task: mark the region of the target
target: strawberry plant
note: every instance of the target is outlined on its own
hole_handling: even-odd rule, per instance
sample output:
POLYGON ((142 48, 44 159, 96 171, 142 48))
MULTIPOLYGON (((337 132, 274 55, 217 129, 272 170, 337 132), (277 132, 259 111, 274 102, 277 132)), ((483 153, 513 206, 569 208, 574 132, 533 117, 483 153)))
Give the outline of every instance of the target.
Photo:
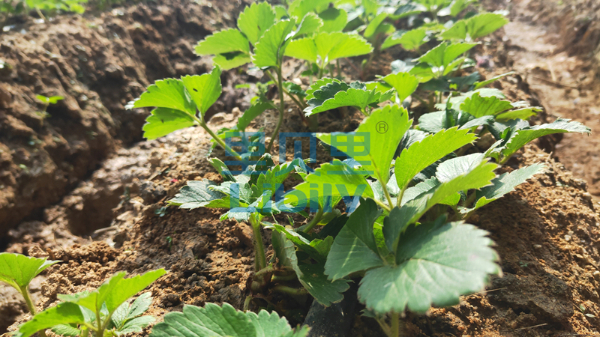
POLYGON ((36 315, 38 312, 31 298, 28 287, 33 278, 52 265, 58 263, 58 261, 49 261, 44 258, 29 257, 22 255, 10 253, 0 253, 0 281, 4 282, 13 287, 22 295, 26 302, 27 308, 32 315, 36 315))
POLYGON ((47 113, 47 109, 50 104, 55 104, 59 101, 64 99, 64 97, 60 96, 54 96, 48 97, 41 95, 36 95, 36 99, 42 103, 44 108, 40 111, 35 113, 42 118, 42 125, 44 120, 45 119, 51 116, 47 113))
MULTIPOLYGON (((202 207, 223 209, 221 218, 248 222, 253 230, 255 267, 244 308, 267 306, 272 293, 297 297, 309 294, 325 307, 341 301, 351 279, 359 279, 358 298, 366 307, 365 315, 375 318, 388 336, 400 334, 400 314, 406 311, 424 313, 431 307, 457 304, 460 296, 482 290, 492 275, 501 273, 488 233, 467 222, 478 209, 497 200, 545 169, 538 164, 496 174, 523 145, 547 134, 572 132, 589 133, 590 129, 577 122, 560 119, 552 123, 531 126, 527 120, 542 110, 522 102, 509 102, 500 91, 485 87, 509 73, 481 81, 478 73, 456 77, 474 63, 466 55, 479 44, 473 41, 497 30, 508 21, 496 12, 457 18, 473 1, 422 0, 400 5, 366 0, 357 5, 351 1, 330 6, 329 2, 296 0, 287 7, 258 3, 248 7, 238 16, 237 27, 218 32, 197 43, 197 55, 215 55, 212 73, 158 81, 129 107, 155 107, 144 127, 144 137, 156 138, 185 127, 199 125, 243 167, 236 174, 218 157, 208 160, 224 180, 219 184, 208 180, 190 181, 168 204, 187 210, 202 207), (283 120, 286 95, 309 117, 335 109, 357 109, 366 117, 353 133, 314 134, 332 153, 333 160, 311 170, 302 159, 276 164, 270 154, 283 120), (249 63, 263 70, 271 82, 256 85, 258 94, 233 128, 212 132, 204 120, 204 114, 221 94, 220 69, 230 69, 249 63), (367 82, 347 82, 334 75, 339 58, 373 54, 372 44, 383 49, 398 44, 420 55, 412 61, 394 61, 391 73, 367 82), (277 125, 266 147, 261 136, 254 136, 246 131, 252 120, 271 107, 279 112, 277 125), (307 87, 283 79, 283 61, 286 56, 305 61, 310 65, 304 74, 318 77, 307 87), (397 35, 392 22, 408 16, 422 20, 410 30, 397 35), (412 98, 419 99, 428 110, 412 120, 409 110, 412 98), (269 259, 262 237, 263 228, 269 230, 273 254, 269 259), (279 104, 266 97, 267 85, 278 85, 279 104), (240 154, 234 151, 223 139, 242 138, 240 154), (283 183, 293 176, 300 182, 290 191, 283 191, 283 183), (422 47, 436 39, 436 46, 421 54, 422 47), (429 103, 418 96, 421 91, 429 92, 429 103), (440 17, 451 17, 445 25, 440 22, 440 17), (422 17, 429 15, 434 19, 428 23, 422 17), (346 203, 346 213, 342 213, 341 202, 346 203), (365 39, 354 33, 362 32, 365 39)), ((227 335, 265 335, 267 318, 271 335, 293 335, 285 320, 263 311, 258 314, 237 312, 228 305, 209 304, 204 308, 186 306, 182 313, 170 314, 152 331, 154 336, 227 335), (223 323, 238 324, 240 329, 233 331, 223 323)))
POLYGON ((128 303, 129 299, 167 272, 163 269, 158 269, 129 279, 125 279, 126 272, 118 272, 94 291, 85 291, 69 295, 58 295, 60 303, 34 315, 32 319, 20 326, 17 335, 27 337, 37 332, 50 328, 57 334, 67 336, 98 336, 96 337, 123 335, 135 332, 141 332, 143 328, 153 322, 155 318, 148 316, 141 316, 148 308, 152 301, 149 293, 142 294, 132 304, 128 303))

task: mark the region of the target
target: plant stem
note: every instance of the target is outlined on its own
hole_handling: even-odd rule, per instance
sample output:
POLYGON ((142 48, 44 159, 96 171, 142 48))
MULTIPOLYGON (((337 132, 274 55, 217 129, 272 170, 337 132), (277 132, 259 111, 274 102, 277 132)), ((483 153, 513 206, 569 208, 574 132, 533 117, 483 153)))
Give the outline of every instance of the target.
MULTIPOLYGON (((394 207, 394 205, 390 194, 387 188, 386 183, 382 178, 382 176, 380 170, 375 165, 374 170, 375 168, 375 174, 376 174, 385 196, 388 202, 389 206, 390 209, 394 207)), ((368 155, 371 159, 371 163, 375 163, 375 162, 371 154, 368 155)))
POLYGON ((280 128, 283 121, 283 117, 285 108, 284 97, 284 92, 282 74, 281 65, 278 65, 277 70, 277 74, 278 80, 277 78, 279 96, 280 100, 279 114, 279 118, 275 129, 272 134, 271 139, 267 148, 266 149, 266 153, 270 153, 275 139, 278 133, 280 128))
POLYGON ((193 116, 194 120, 206 131, 207 131, 212 138, 223 148, 231 154, 238 160, 242 160, 242 157, 234 150, 230 147, 219 137, 210 129, 204 121, 195 116, 193 116))
POLYGON ((391 212, 391 208, 388 206, 383 202, 376 199, 373 199, 376 203, 377 204, 385 210, 389 212, 390 210, 391 212))
POLYGON ((35 305, 32 300, 28 289, 26 285, 25 287, 21 287, 19 291, 20 291, 26 302, 26 304, 32 316, 35 316, 37 313, 37 309, 36 311, 35 305))
POLYGON ((393 337, 399 337, 400 335, 400 318, 399 313, 398 313, 394 311, 391 314, 391 328, 390 330, 393 337))
POLYGON ((406 184, 402 189, 397 197, 397 206, 400 207, 402 202, 403 196, 408 186, 408 184, 406 184))
POLYGON ((302 231, 306 233, 309 233, 319 222, 322 218, 324 211, 323 207, 319 205, 319 209, 318 211, 310 222, 298 228, 297 230, 302 231))
POLYGON ((253 232, 254 243, 255 251, 255 271, 258 272, 266 267, 266 257, 264 243, 263 243, 261 230, 260 221, 255 218, 258 216, 252 215, 250 217, 250 222, 252 226, 253 232))
POLYGON ((296 296, 308 295, 308 291, 306 289, 302 288, 295 288, 282 285, 277 285, 271 289, 271 291, 276 292, 287 294, 289 295, 296 296))
POLYGON ((98 327, 96 334, 97 337, 103 337, 104 330, 103 329, 103 323, 101 323, 100 308, 97 308, 96 311, 96 323, 98 327))
POLYGON ((44 20, 44 22, 48 22, 47 21, 45 17, 42 13, 41 10, 37 7, 34 8, 36 9, 38 16, 39 14, 40 18, 44 20))

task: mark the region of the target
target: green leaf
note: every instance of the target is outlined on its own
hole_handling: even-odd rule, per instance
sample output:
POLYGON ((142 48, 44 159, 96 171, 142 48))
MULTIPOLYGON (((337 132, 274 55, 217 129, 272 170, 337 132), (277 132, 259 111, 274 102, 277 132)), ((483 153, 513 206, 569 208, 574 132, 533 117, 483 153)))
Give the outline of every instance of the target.
POLYGON ((229 199, 226 195, 210 188, 216 186, 216 184, 209 180, 203 180, 201 181, 188 181, 186 187, 185 185, 173 199, 169 200, 169 204, 178 206, 183 209, 193 209, 201 207, 218 208, 230 208, 229 199))
POLYGON ((368 54, 373 51, 373 47, 360 36, 346 33, 338 32, 327 33, 323 32, 318 34, 315 38, 315 40, 319 54, 323 60, 327 60, 329 63, 336 59, 341 58, 350 57, 368 54))
POLYGON ((62 96, 52 96, 48 98, 48 103, 51 104, 56 104, 58 101, 63 100, 64 100, 64 97, 62 96))
POLYGON ((156 81, 153 85, 148 87, 146 91, 137 99, 128 105, 128 108, 157 107, 164 108, 169 108, 185 112, 191 115, 196 115, 196 108, 189 95, 184 88, 183 82, 179 79, 164 79, 156 81))
POLYGON ((24 288, 28 286, 31 280, 47 268, 54 264, 58 263, 59 261, 46 260, 46 258, 41 258, 29 257, 19 254, 2 252, 4 253, 0 253, 0 281, 5 282, 20 291, 20 288, 24 288))
POLYGON ((37 99, 43 103, 48 104, 49 104, 50 100, 50 98, 43 95, 36 95, 36 99, 37 99))
POLYGON ((437 169, 436 177, 440 182, 440 184, 428 192, 413 200, 408 202, 401 207, 402 212, 407 215, 406 220, 406 224, 411 224, 419 220, 430 208, 439 203, 445 203, 459 192, 474 189, 478 189, 490 185, 495 176, 494 170, 498 167, 496 164, 490 163, 485 160, 483 154, 477 153, 457 158, 448 160, 440 164, 437 169))
POLYGON ((461 110, 470 114, 478 118, 487 115, 497 115, 503 112, 513 108, 513 106, 510 101, 502 100, 496 97, 482 97, 479 93, 475 93, 470 97, 466 98, 464 102, 460 106, 461 110))
POLYGON ((181 111, 168 108, 157 108, 153 110, 146 120, 146 122, 143 126, 144 138, 151 140, 170 134, 172 132, 195 125, 195 119, 187 113, 181 111))
POLYGON ((474 89, 476 90, 486 86, 506 76, 511 75, 515 73, 514 71, 511 71, 491 78, 487 80, 479 82, 476 82, 474 85, 474 89))
POLYGON ((347 15, 346 11, 342 9, 338 9, 334 7, 331 7, 320 13, 319 12, 319 16, 323 21, 323 25, 320 29, 320 32, 339 32, 343 30, 347 23, 347 15))
POLYGON ((405 133, 411 126, 413 120, 409 120, 409 114, 403 107, 396 105, 389 105, 372 112, 359 126, 354 133, 347 134, 343 133, 325 134, 316 134, 320 140, 337 148, 352 157, 361 164, 363 169, 370 175, 375 178, 383 180, 383 184, 388 184, 391 162, 398 146, 405 133), (358 151, 349 145, 348 138, 354 138, 353 142, 359 142, 363 147, 362 151, 358 151), (362 141, 355 138, 362 138, 362 141))
POLYGON ((500 28, 509 22, 509 21, 504 15, 495 13, 483 13, 472 17, 467 20, 467 30, 470 37, 474 40, 492 33, 500 28))
POLYGON ((377 29, 381 24, 388 16, 388 13, 382 12, 370 21, 362 35, 366 38, 370 38, 375 34, 377 29))
POLYGON ((504 173, 492 181, 492 186, 488 186, 476 192, 477 200, 475 204, 474 209, 480 208, 502 197, 515 189, 515 187, 525 182, 533 176, 542 172, 544 168, 544 164, 537 164, 515 170, 510 173, 504 173))
MULTIPOLYGON (((107 309, 110 313, 117 309, 121 304, 136 294, 144 289, 149 285, 162 276, 167 273, 163 268, 152 271, 145 273, 145 274, 126 279, 120 279, 115 289, 115 292, 110 292, 106 297, 106 305, 107 309)), ((102 286, 99 291, 102 296, 102 286)))
POLYGON ((242 52, 232 52, 234 53, 229 53, 217 55, 213 58, 213 62, 221 68, 227 70, 238 67, 247 63, 251 62, 251 58, 250 55, 242 52))
POLYGON ((289 240, 285 238, 275 236, 272 238, 276 241, 283 241, 280 245, 285 254, 284 263, 293 268, 299 280, 304 287, 317 301, 325 306, 329 306, 333 303, 340 302, 343 298, 343 292, 349 288, 347 281, 343 280, 330 281, 324 273, 324 263, 308 264, 300 264, 296 255, 296 249, 293 243, 289 240))
POLYGON ((591 129, 578 122, 560 118, 552 123, 533 126, 524 128, 516 131, 509 140, 505 148, 502 153, 505 157, 509 157, 526 144, 533 140, 546 135, 558 133, 567 133, 574 132, 591 134, 591 129))
POLYGON ((371 104, 380 102, 381 95, 382 94, 374 90, 370 91, 363 89, 348 88, 346 91, 340 91, 336 93, 334 97, 326 100, 319 105, 320 101, 316 96, 316 91, 315 94, 315 98, 308 102, 309 106, 304 110, 307 117, 317 113, 326 111, 345 106, 353 106, 358 107, 362 111, 371 104))
POLYGON ((305 181, 294 188, 294 190, 286 194, 284 198, 286 204, 309 206, 307 201, 330 196, 357 196, 373 197, 373 191, 365 178, 363 173, 356 170, 341 161, 335 159, 330 163, 324 163, 312 173, 305 177, 305 181))
POLYGON ((338 233, 330 250, 325 267, 325 274, 329 276, 329 279, 336 280, 343 278, 352 273, 365 270, 382 265, 383 262, 378 253, 373 232, 373 225, 376 219, 380 216, 380 212, 373 200, 367 199, 353 212, 342 230, 338 233))
POLYGON ((527 108, 523 108, 502 113, 496 116, 496 120, 503 120, 520 119, 527 120, 532 116, 536 116, 538 112, 544 111, 541 107, 529 107, 527 108))
POLYGON ((476 2, 476 0, 454 0, 450 8, 450 16, 455 17, 468 7, 471 3, 476 2))
POLYGON ((314 92, 318 90, 322 87, 326 85, 334 82, 339 83, 341 83, 341 81, 337 79, 329 78, 323 78, 316 80, 306 91, 306 98, 305 98, 307 101, 313 98, 314 98, 314 92))
POLYGON ((237 124, 237 129, 240 131, 244 131, 254 119, 260 115, 266 110, 272 108, 271 103, 263 101, 258 101, 245 111, 242 116, 239 117, 237 124))
POLYGON ((117 331, 121 331, 125 327, 125 323, 140 316, 147 311, 152 302, 151 292, 146 292, 138 297, 132 304, 125 302, 120 306, 116 309, 111 318, 112 325, 117 331))
POLYGON ((441 38, 445 40, 465 40, 467 36, 467 29, 466 20, 459 20, 451 27, 445 31, 440 35, 441 38))
POLYGON ((329 4, 330 0, 295 0, 290 4, 289 9, 290 14, 298 18, 303 18, 307 14, 314 11, 319 12, 319 9, 323 8, 324 10, 329 4))
POLYGON ((314 42, 314 37, 309 37, 307 38, 303 38, 291 41, 287 47, 285 51, 285 55, 299 59, 306 60, 315 63, 317 60, 317 48, 314 42))
POLYGON ((395 174, 396 180, 400 189, 406 189, 407 186, 415 176, 417 174, 432 164, 465 145, 471 143, 476 140, 477 136, 467 131, 469 130, 460 130, 456 128, 443 130, 433 135, 428 136, 421 141, 414 143, 408 148, 402 151, 395 165, 395 174))
POLYGON ((400 102, 402 102, 413 93, 415 92, 419 84, 419 80, 413 75, 402 72, 397 73, 388 75, 383 78, 384 81, 394 87, 398 95, 400 102))
POLYGON ((217 32, 207 37, 203 40, 199 41, 195 48, 195 53, 201 56, 206 55, 220 54, 234 52, 243 52, 247 54, 250 52, 248 39, 238 30, 233 28, 217 32))
POLYGON ((238 27, 245 35, 252 44, 255 46, 265 31, 271 27, 275 22, 276 16, 275 12, 269 3, 265 2, 260 3, 253 3, 249 6, 245 8, 243 12, 239 16, 237 23, 238 27))
MULTIPOLYGON (((398 43, 402 45, 405 50, 414 51, 418 50, 423 44, 427 42, 427 30, 423 28, 418 28, 406 32, 402 34, 402 35, 398 37, 394 37, 393 40, 394 44, 398 43)), ((383 45, 386 45, 385 41, 383 45)), ((392 42, 390 41, 388 44, 392 42)))
POLYGON ((297 30, 294 34, 295 38, 303 35, 308 35, 318 31, 323 25, 323 20, 318 16, 314 13, 307 13, 304 17, 298 26, 297 30))
POLYGON ((477 45, 476 43, 460 43, 448 44, 443 42, 441 44, 429 51, 418 59, 419 62, 424 62, 436 67, 446 67, 455 59, 462 54, 466 52, 471 49, 477 45))
POLYGON ((222 89, 220 77, 221 73, 221 69, 218 67, 214 67, 212 71, 208 74, 189 76, 185 76, 181 79, 184 85, 199 111, 201 116, 203 117, 207 111, 218 99, 221 93, 222 89))
POLYGON ((81 335, 81 331, 76 325, 72 324, 60 324, 53 327, 52 328, 52 332, 56 333, 57 335, 69 337, 74 337, 79 336, 81 335))
POLYGON ((365 303, 367 309, 372 310, 379 314, 385 314, 393 311, 402 314, 406 309, 420 313, 428 311, 431 305, 443 307, 458 304, 459 296, 483 290, 490 274, 500 274, 500 268, 495 262, 498 258, 497 254, 491 249, 492 241, 486 237, 487 233, 471 225, 456 222, 444 224, 436 223, 409 227, 401 236, 396 255, 396 266, 389 265, 367 271, 358 291, 359 299, 365 303))
POLYGON ((151 324, 155 321, 155 318, 151 316, 142 316, 127 321, 120 329, 114 332, 121 336, 132 333, 139 333, 143 331, 143 329, 151 324))
POLYGON ((18 335, 24 337, 28 337, 36 333, 36 332, 62 324, 86 324, 86 319, 79 305, 72 303, 61 303, 56 306, 49 308, 37 314, 30 320, 19 327, 18 335))
POLYGON ((266 30, 257 43, 254 51, 254 55, 252 55, 252 60, 257 67, 267 67, 278 66, 280 58, 284 51, 282 48, 286 40, 286 37, 291 33, 294 26, 294 20, 281 20, 266 30))
POLYGON ((203 308, 187 305, 183 306, 183 313, 175 312, 168 313, 165 317, 164 322, 154 326, 150 335, 152 337, 257 337, 266 336, 280 337, 293 335, 294 331, 284 318, 279 319, 278 315, 274 312, 270 314, 263 310, 257 315, 252 312, 244 312, 235 310, 231 305, 225 303, 221 306, 208 302, 203 308))

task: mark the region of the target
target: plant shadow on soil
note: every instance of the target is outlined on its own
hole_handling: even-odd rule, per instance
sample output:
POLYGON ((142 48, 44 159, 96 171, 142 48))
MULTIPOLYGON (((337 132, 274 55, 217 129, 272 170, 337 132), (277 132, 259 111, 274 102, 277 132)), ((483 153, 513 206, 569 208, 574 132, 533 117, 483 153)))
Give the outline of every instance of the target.
MULTIPOLYGON (((86 134, 64 137, 62 131, 30 128, 32 118, 26 116, 32 104, 15 93, 20 87, 11 87, 10 132, 41 139, 48 149, 61 146, 51 138, 65 139, 65 145, 87 143, 80 151, 70 150, 69 157, 54 157, 48 152, 51 161, 77 160, 81 169, 61 172, 76 177, 72 183, 59 183, 61 193, 40 203, 42 217, 25 222, 9 232, 7 251, 62 260, 61 264, 49 268, 33 287, 38 305, 47 306, 57 303, 56 295, 95 288, 115 272, 125 270, 135 275, 161 266, 171 271, 149 288, 155 298, 148 314, 161 318, 165 313, 181 310, 183 304, 202 305, 206 302, 228 302, 240 309, 246 296, 247 283, 253 271, 252 232, 247 224, 219 220, 220 211, 202 209, 190 211, 165 206, 188 180, 200 179, 221 180, 206 160, 211 145, 207 135, 192 127, 158 140, 141 142, 129 148, 120 146, 139 139, 139 131, 147 112, 126 113, 121 105, 139 94, 145 85, 158 78, 206 71, 208 60, 196 59, 188 69, 183 60, 190 58, 185 49, 211 30, 181 12, 184 7, 199 17, 216 18, 235 11, 223 6, 218 14, 210 6, 181 1, 171 8, 160 3, 135 6, 125 10, 126 15, 112 15, 103 28, 118 30, 121 25, 138 35, 126 38, 138 48, 131 64, 105 62, 101 76, 122 76, 119 87, 108 81, 86 89, 81 93, 65 85, 74 100, 84 93, 110 112, 111 119, 81 103, 81 109, 56 108, 49 126, 59 123, 62 112, 79 112, 85 117, 74 126, 64 124, 63 129, 78 128, 106 135, 99 147, 105 152, 99 158, 93 157, 95 140, 86 140, 86 134), (206 30, 195 35, 181 37, 180 31, 198 24, 206 30), (86 223, 90 215, 108 215, 108 221, 98 225, 86 223), (109 154, 110 158, 89 176, 90 171, 109 154), (174 47, 164 41, 180 37, 174 47), (129 139, 117 139, 125 131, 129 139), (158 59, 164 67, 152 66, 158 59)), ((487 291, 462 298, 460 305, 444 309, 434 308, 426 315, 407 314, 403 333, 420 336, 497 335, 523 336, 542 335, 598 335, 598 328, 600 315, 599 298, 600 274, 598 270, 600 231, 599 207, 587 191, 586 183, 578 179, 536 146, 531 144, 508 163, 507 171, 538 162, 546 164, 546 171, 504 198, 480 210, 470 221, 489 232, 496 244, 504 276, 491 278, 487 291)), ((251 74, 228 72, 225 91, 217 110, 210 123, 215 128, 231 125, 250 97, 246 90, 233 90, 235 84, 259 79, 251 74)), ((0 291, 5 297, 0 303, 0 331, 11 325, 9 331, 28 318, 22 303, 7 287, 0 291)), ((502 46, 502 34, 497 34, 488 46, 482 46, 476 51, 497 65, 478 69, 486 78, 506 72, 509 56, 502 46)), ((133 53, 122 40, 106 41, 90 32, 90 25, 72 20, 62 24, 81 34, 76 40, 84 46, 106 43, 119 56, 133 53)), ((320 131, 352 131, 361 120, 360 113, 335 111, 320 115, 320 131)), ((536 105, 536 93, 527 91, 527 83, 516 74, 496 83, 512 101, 527 100, 536 105)), ((311 299, 274 298, 273 306, 295 323, 301 322, 311 299)), ((376 323, 357 315, 351 335, 381 336, 376 323)), ((291 106, 283 131, 304 131, 299 111, 291 106)), ((391 60, 407 56, 398 48, 382 56, 377 65, 378 73, 386 73, 391 60)), ((256 120, 251 127, 272 130, 277 116, 270 111, 256 120)), ((55 31, 42 34, 32 27, 31 39, 39 39, 38 46, 62 33, 55 31)), ((55 72, 43 75, 62 82, 78 79, 77 73, 62 72, 63 80, 55 72)), ((329 159, 328 150, 319 145, 317 153, 320 163, 329 159)), ((546 138, 538 146, 551 151, 556 140, 546 138)), ((3 159, 13 174, 19 159, 3 159)), ((10 148, 21 149, 14 139, 1 139, 10 148)), ((298 65, 288 64, 289 78, 299 71, 298 65)), ((16 47, 26 49, 24 42, 11 35, 16 47)), ((36 181, 47 179, 57 170, 35 177, 36 181)), ((28 62, 13 59, 16 70, 28 62)), ((287 158, 293 156, 293 145, 288 141, 287 158)), ((56 190, 56 185, 48 184, 39 189, 56 190)), ((224 157, 217 148, 212 156, 224 157)), ((80 60, 80 54, 73 54, 71 60, 80 60)), ((91 65, 88 74, 98 74, 91 65)), ((15 187, 29 177, 20 177, 15 187)), ((542 114, 537 121, 545 121, 548 117, 542 114)), ((32 159, 29 163, 33 169, 37 163, 32 159)), ((34 81, 36 73, 26 77, 34 81)))

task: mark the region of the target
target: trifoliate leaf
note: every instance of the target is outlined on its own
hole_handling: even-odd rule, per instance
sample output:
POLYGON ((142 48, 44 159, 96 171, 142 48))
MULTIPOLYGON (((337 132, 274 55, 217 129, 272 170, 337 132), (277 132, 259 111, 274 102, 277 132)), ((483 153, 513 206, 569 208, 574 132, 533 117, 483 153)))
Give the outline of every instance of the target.
POLYGON ((418 3, 413 2, 409 2, 409 3, 404 4, 397 7, 391 17, 394 20, 398 20, 398 19, 418 14, 422 12, 427 10, 424 6, 418 3))
POLYGON ((539 107, 527 107, 529 108, 524 108, 510 111, 497 115, 496 118, 498 120, 504 120, 519 119, 526 120, 530 118, 532 116, 536 116, 538 112, 540 112, 544 110, 539 107))
POLYGON ((208 110, 218 99, 221 93, 222 89, 220 77, 221 73, 221 69, 218 67, 214 67, 211 73, 201 75, 185 76, 181 78, 184 85, 199 111, 202 118, 208 110))
POLYGON ((203 308, 189 305, 184 305, 183 312, 171 312, 165 315, 165 321, 154 326, 150 335, 152 337, 258 337, 265 336, 281 337, 294 335, 294 331, 284 318, 278 319, 277 313, 270 314, 262 309, 258 315, 252 312, 244 312, 236 310, 230 305, 225 303, 221 306, 208 302, 203 308))
POLYGON ((323 78, 316 80, 306 91, 306 98, 305 98, 307 101, 313 98, 314 98, 314 92, 318 90, 322 87, 326 85, 334 82, 341 83, 341 81, 337 79, 329 78, 323 78))
POLYGON ((216 184, 209 180, 204 180, 200 181, 188 181, 186 186, 181 189, 177 195, 176 193, 175 198, 168 201, 170 205, 176 205, 183 209, 193 209, 201 207, 218 208, 230 208, 230 199, 225 196, 227 195, 209 188, 217 186, 216 184))
POLYGON ((239 16, 237 23, 238 27, 245 35, 252 44, 255 46, 265 31, 271 27, 275 22, 276 16, 275 12, 269 3, 265 2, 260 3, 253 3, 249 6, 245 8, 243 12, 239 16))
POLYGON ((400 73, 390 74, 383 78, 384 81, 392 86, 396 91, 398 95, 400 102, 403 102, 404 100, 415 92, 419 84, 419 80, 413 75, 406 73, 400 73))
POLYGON ((409 114, 404 108, 397 105, 389 105, 372 112, 359 126, 354 133, 348 133, 318 134, 317 137, 322 141, 344 152, 356 160, 369 175, 377 179, 381 179, 383 184, 387 184, 389 177, 389 171, 394 154, 404 134, 411 126, 413 120, 409 120, 409 114), (361 145, 361 149, 356 149, 356 145, 361 145))
MULTIPOLYGON (((150 271, 144 274, 125 279, 119 279, 116 287, 113 292, 107 292, 105 297, 106 301, 106 307, 109 312, 116 310, 120 305, 128 299, 144 289, 167 272, 163 269, 157 269, 159 270, 150 271)), ((104 296, 102 286, 98 290, 100 299, 104 296)))
POLYGON ((247 54, 250 50, 248 40, 239 30, 232 28, 226 30, 220 31, 209 36, 199 42, 198 43, 195 48, 195 53, 201 56, 206 55, 220 54, 234 52, 243 52, 247 54))
POLYGON ((17 335, 23 337, 28 337, 39 331, 59 325, 64 324, 85 324, 86 319, 79 305, 72 303, 61 303, 56 306, 49 308, 37 314, 30 320, 20 326, 17 335))
POLYGON ((487 115, 497 115, 508 110, 514 108, 510 101, 501 100, 496 97, 482 97, 479 93, 475 93, 470 97, 466 98, 464 102, 460 106, 461 110, 470 114, 478 118, 487 115))
POLYGON ((231 52, 233 53, 228 53, 217 55, 213 58, 213 62, 217 65, 221 67, 222 69, 227 70, 241 66, 252 61, 250 55, 242 52, 231 52))
POLYGON ((414 177, 417 174, 440 159, 463 146, 472 142, 477 138, 474 134, 468 132, 468 130, 460 130, 456 128, 444 130, 432 135, 425 137, 422 141, 412 144, 409 148, 402 151, 399 158, 396 160, 395 169, 396 180, 400 189, 405 189, 414 177))
POLYGON ((325 266, 325 274, 329 276, 329 279, 336 280, 343 278, 354 272, 365 270, 382 265, 383 261, 378 254, 377 247, 373 233, 373 225, 376 219, 380 216, 380 212, 373 200, 367 199, 351 214, 346 224, 337 235, 331 248, 325 266))
POLYGON ((166 79, 156 81, 153 85, 149 86, 145 92, 137 99, 128 105, 128 108, 157 107, 168 108, 182 111, 192 115, 196 115, 196 108, 188 93, 185 92, 184 86, 182 81, 178 79, 166 79))
POLYGON ((470 225, 456 222, 443 224, 437 223, 409 227, 401 236, 396 255, 396 265, 389 265, 369 270, 362 279, 358 294, 360 300, 370 309, 379 314, 384 314, 394 311, 400 313, 408 310, 420 313, 427 312, 432 305, 443 307, 458 304, 459 296, 483 290, 490 274, 501 274, 500 268, 495 262, 499 257, 491 247, 493 243, 487 236, 487 232, 470 225))
POLYGON ((488 186, 476 192, 477 200, 475 204, 474 209, 480 208, 502 197, 515 189, 515 187, 525 182, 537 174, 541 173, 545 166, 541 164, 537 164, 515 170, 510 173, 504 173, 492 181, 492 186, 488 186))
POLYGON ((567 133, 574 132, 591 134, 591 129, 578 122, 560 118, 554 122, 549 124, 545 124, 528 127, 523 128, 515 132, 506 145, 502 153, 506 158, 510 157, 514 153, 528 143, 533 140, 546 135, 558 133, 567 133))
POLYGON ((343 30, 347 23, 347 14, 345 10, 332 7, 318 14, 323 21, 323 25, 320 29, 320 32, 339 32, 343 30))
POLYGON ((27 287, 33 278, 52 265, 58 263, 59 261, 46 260, 46 258, 41 258, 29 257, 19 254, 2 252, 4 253, 0 253, 0 281, 4 282, 12 286, 19 291, 23 288, 27 287))
POLYGON ((467 30, 470 37, 474 40, 492 33, 500 28, 509 22, 509 21, 504 15, 495 13, 482 13, 467 19, 467 30))
POLYGON ((287 37, 291 32, 294 26, 294 20, 283 20, 278 22, 265 31, 264 33, 257 43, 252 58, 254 64, 258 67, 269 67, 278 65, 280 56, 283 55, 284 50, 281 48, 283 47, 287 37))
POLYGON ((443 42, 441 44, 429 51, 424 55, 419 58, 418 61, 427 63, 433 66, 438 67, 446 67, 459 56, 464 53, 471 49, 477 45, 476 43, 460 43, 448 44, 443 42))

